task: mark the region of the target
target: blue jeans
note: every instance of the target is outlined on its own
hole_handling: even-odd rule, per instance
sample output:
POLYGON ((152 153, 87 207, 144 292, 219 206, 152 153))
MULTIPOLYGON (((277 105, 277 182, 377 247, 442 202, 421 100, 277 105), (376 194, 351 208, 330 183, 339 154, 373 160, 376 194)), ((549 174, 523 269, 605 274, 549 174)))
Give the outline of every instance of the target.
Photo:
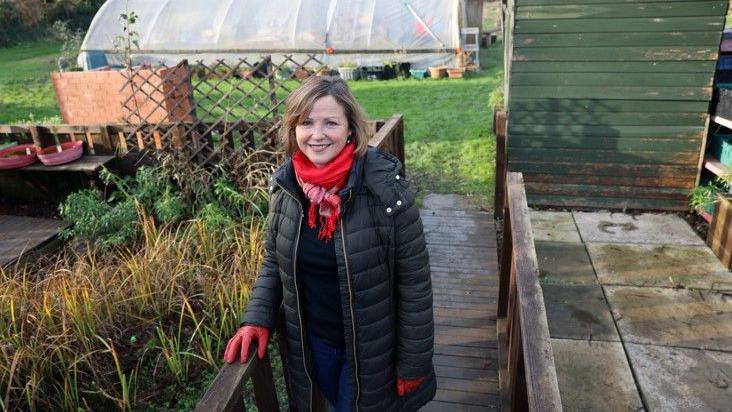
POLYGON ((350 411, 350 402, 352 398, 352 391, 350 387, 345 349, 331 346, 311 333, 308 333, 308 341, 313 357, 315 380, 317 385, 328 401, 331 412, 345 412, 350 411))

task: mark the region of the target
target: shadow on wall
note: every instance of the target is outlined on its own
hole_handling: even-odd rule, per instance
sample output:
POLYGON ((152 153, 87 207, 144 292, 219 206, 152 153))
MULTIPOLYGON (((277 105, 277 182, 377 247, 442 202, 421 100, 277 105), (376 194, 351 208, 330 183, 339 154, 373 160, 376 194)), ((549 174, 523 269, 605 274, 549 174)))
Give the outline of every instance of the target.
POLYGON ((688 194, 694 184, 700 134, 685 126, 693 114, 683 113, 662 113, 643 110, 642 105, 654 105, 655 101, 621 101, 590 99, 547 98, 543 99, 523 99, 511 105, 508 147, 509 171, 523 171, 530 203, 547 205, 616 208, 660 209, 670 202, 681 207, 685 205, 688 194), (638 106, 638 112, 627 111, 633 104, 638 106))

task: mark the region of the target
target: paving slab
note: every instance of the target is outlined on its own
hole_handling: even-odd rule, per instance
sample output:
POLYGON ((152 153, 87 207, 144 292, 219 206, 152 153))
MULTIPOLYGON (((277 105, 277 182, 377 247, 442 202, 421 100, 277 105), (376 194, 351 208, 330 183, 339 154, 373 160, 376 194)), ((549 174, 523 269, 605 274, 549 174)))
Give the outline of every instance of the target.
POLYGON ((601 286, 597 285, 561 285, 543 284, 542 287, 550 335, 554 338, 561 338, 587 340, 620 341, 619 336, 613 321, 612 315, 603 294, 601 286))
POLYGON ((591 261, 584 244, 571 242, 535 241, 540 280, 541 284, 597 284, 597 279, 591 261))
POLYGON ((581 242, 581 240, 571 212, 564 212, 544 211, 530 210, 530 216, 534 238, 535 241, 553 241, 576 242, 581 242))
POLYGON ((638 392, 621 343, 617 342, 591 342, 557 339, 552 339, 552 347, 563 410, 571 411, 634 411, 643 409, 643 405, 638 392))
POLYGON ((666 411, 729 411, 732 404, 732 353, 642 345, 627 343, 626 349, 649 410, 666 411))
POLYGON ((585 243, 639 243, 662 244, 693 245, 703 246, 704 242, 683 219, 675 215, 667 214, 653 214, 649 213, 637 215, 630 215, 621 213, 599 212, 572 212, 581 237, 585 243))
POLYGON ((732 274, 721 263, 708 247, 703 246, 633 244, 588 243, 587 247, 600 283, 606 285, 624 285, 699 288, 711 290, 732 290, 732 274))
POLYGON ((732 296, 720 293, 695 289, 681 289, 615 286, 604 286, 608 300, 622 337, 625 342, 704 349, 732 351, 732 296))

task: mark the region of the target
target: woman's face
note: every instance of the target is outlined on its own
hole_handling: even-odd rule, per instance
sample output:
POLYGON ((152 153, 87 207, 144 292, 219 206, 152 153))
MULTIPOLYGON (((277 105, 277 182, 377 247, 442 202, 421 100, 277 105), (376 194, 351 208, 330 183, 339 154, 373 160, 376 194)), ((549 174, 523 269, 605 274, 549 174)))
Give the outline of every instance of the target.
POLYGON ((349 135, 349 125, 344 109, 333 96, 325 96, 315 101, 311 111, 308 115, 295 129, 296 140, 299 148, 317 168, 321 168, 338 155, 345 146, 349 135))

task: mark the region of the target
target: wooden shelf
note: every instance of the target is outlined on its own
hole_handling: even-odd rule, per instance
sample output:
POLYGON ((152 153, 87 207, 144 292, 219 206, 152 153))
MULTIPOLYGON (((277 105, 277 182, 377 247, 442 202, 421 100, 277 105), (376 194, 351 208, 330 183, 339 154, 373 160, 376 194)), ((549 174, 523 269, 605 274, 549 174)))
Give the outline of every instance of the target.
POLYGON ((72 162, 66 164, 55 166, 47 166, 39 162, 33 164, 16 170, 25 171, 35 171, 44 172, 61 171, 80 172, 91 173, 95 172, 108 163, 115 157, 113 156, 105 156, 85 155, 80 158, 72 162))
POLYGON ((727 128, 732 129, 732 120, 724 118, 720 116, 714 116, 712 117, 712 121, 727 128))
POLYGON ((728 177, 732 175, 732 167, 724 165, 717 159, 710 154, 706 154, 704 161, 704 168, 717 176, 728 176, 728 177))

